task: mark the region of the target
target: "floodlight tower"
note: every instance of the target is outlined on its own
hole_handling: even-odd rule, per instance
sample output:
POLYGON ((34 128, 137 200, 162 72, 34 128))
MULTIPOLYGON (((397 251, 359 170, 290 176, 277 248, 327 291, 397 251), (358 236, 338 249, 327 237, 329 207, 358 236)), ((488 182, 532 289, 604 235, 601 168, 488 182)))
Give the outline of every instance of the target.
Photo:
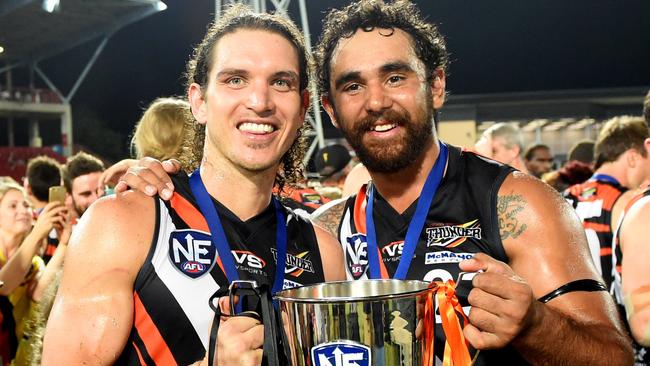
MULTIPOLYGON (((313 107, 310 113, 307 114, 306 119, 312 128, 312 131, 308 132, 307 136, 313 138, 309 145, 309 148, 303 161, 305 165, 317 148, 324 148, 324 137, 320 109, 320 102, 316 87, 312 86, 310 93, 313 107)), ((220 18, 223 8, 230 4, 239 3, 247 5, 256 12, 267 12, 267 0, 215 0, 215 20, 220 18)), ((300 12, 300 22, 305 40, 305 45, 307 50, 311 51, 311 43, 308 18, 305 0, 298 0, 300 12)), ((273 10, 279 14, 289 17, 288 8, 291 0, 269 0, 271 5, 273 6, 273 10)))

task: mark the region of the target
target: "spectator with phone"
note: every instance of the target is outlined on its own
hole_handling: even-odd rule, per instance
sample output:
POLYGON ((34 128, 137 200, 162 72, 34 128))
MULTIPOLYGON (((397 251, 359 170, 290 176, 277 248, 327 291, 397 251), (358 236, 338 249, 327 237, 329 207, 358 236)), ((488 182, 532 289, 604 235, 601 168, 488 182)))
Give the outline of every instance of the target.
POLYGON ((35 223, 32 208, 29 203, 26 192, 20 185, 12 183, 2 183, 0 187, 0 279, 4 284, 0 289, 0 296, 11 304, 12 311, 8 312, 4 306, 2 316, 4 324, 14 321, 15 325, 11 339, 12 343, 9 356, 13 357, 17 347, 16 340, 21 341, 24 336, 24 321, 33 304, 41 299, 44 290, 52 279, 52 275, 62 263, 63 249, 57 257, 56 261, 46 268, 42 259, 38 254, 42 249, 44 240, 53 228, 60 230, 60 238, 67 243, 69 235, 69 230, 63 230, 66 226, 66 207, 60 202, 47 203, 35 223))
MULTIPOLYGON (((29 160, 25 176, 23 180, 23 186, 27 192, 28 198, 34 210, 34 218, 36 219, 48 202, 51 202, 51 194, 53 188, 57 192, 57 200, 65 203, 65 188, 61 186, 61 171, 62 167, 60 163, 54 159, 45 155, 41 155, 29 160)), ((58 238, 54 229, 48 234, 47 241, 47 245, 41 255, 46 265, 52 257, 58 245, 58 238)))
POLYGON ((63 218, 57 226, 57 233, 60 241, 58 246, 40 279, 38 297, 26 313, 22 315, 21 333, 18 337, 19 344, 15 360, 15 364, 26 365, 40 365, 42 349, 42 341, 46 324, 54 299, 59 287, 65 253, 72 229, 76 221, 72 216, 80 217, 102 194, 96 189, 99 177, 104 170, 103 162, 97 158, 84 152, 80 152, 69 158, 63 169, 63 176, 64 186, 54 186, 49 189, 49 205, 65 208, 69 197, 71 202, 63 218))
POLYGON ((28 161, 26 172, 23 182, 23 186, 28 195, 28 199, 32 206, 37 217, 48 202, 49 191, 50 187, 61 185, 61 164, 53 158, 45 155, 41 155, 33 158, 28 161))

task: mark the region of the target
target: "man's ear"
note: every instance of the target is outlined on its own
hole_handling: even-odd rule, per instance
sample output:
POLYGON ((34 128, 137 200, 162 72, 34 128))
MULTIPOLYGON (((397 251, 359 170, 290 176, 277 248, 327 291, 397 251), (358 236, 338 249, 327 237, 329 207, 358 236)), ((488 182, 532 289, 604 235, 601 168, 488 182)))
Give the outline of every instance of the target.
POLYGON ((445 72, 441 69, 436 69, 433 74, 433 78, 431 86, 432 90, 433 108, 437 110, 441 108, 445 102, 446 84, 445 72))
POLYGON ((634 148, 630 148, 625 152, 623 154, 625 160, 627 164, 628 168, 635 168, 637 163, 637 159, 640 157, 640 153, 635 149, 634 148))
POLYGON ((206 102, 203 96, 200 85, 196 83, 192 83, 188 90, 188 100, 190 104, 193 115, 197 122, 204 125, 207 121, 207 117, 206 102))
POLYGON ((339 128, 338 122, 336 119, 332 104, 331 103, 328 96, 323 95, 321 98, 321 103, 326 112, 329 116, 332 123, 336 128, 339 128))

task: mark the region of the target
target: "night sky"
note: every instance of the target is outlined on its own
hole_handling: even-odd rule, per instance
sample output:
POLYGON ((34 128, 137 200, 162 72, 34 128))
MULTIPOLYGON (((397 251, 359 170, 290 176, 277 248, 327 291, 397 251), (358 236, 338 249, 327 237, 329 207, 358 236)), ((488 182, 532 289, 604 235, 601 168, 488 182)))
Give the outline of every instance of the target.
MULTIPOLYGON (((484 1, 454 0, 416 1, 428 19, 437 23, 446 39, 451 61, 447 84, 452 95, 526 91, 641 86, 650 86, 650 0, 500 0, 484 1)), ((144 107, 156 97, 184 94, 182 74, 193 45, 201 40, 208 24, 213 19, 214 5, 213 0, 164 0, 169 9, 124 28, 112 37, 73 100, 73 109, 91 109, 110 127, 125 136, 125 143, 144 107)), ((64 93, 68 91, 98 42, 92 42, 65 53, 42 64, 43 68, 64 93)), ((320 31, 322 14, 328 9, 348 2, 307 0, 313 45, 320 31)), ((290 7, 290 13, 298 15, 298 2, 293 0, 290 7)))

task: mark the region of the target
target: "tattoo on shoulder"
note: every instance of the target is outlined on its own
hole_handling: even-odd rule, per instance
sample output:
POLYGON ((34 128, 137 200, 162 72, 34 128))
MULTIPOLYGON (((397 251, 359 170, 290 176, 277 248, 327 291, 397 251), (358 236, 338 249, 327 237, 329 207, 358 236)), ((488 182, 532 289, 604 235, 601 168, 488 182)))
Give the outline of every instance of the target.
POLYGON ((311 217, 312 223, 324 229, 336 238, 338 238, 338 234, 337 230, 345 207, 346 200, 341 200, 341 201, 323 210, 318 210, 313 213, 311 217))
POLYGON ((497 203, 497 209, 499 229, 501 238, 503 240, 511 238, 515 239, 523 233, 527 228, 526 223, 521 223, 519 218, 517 216, 525 207, 526 201, 522 195, 518 194, 510 194, 508 195, 498 196, 497 203))

